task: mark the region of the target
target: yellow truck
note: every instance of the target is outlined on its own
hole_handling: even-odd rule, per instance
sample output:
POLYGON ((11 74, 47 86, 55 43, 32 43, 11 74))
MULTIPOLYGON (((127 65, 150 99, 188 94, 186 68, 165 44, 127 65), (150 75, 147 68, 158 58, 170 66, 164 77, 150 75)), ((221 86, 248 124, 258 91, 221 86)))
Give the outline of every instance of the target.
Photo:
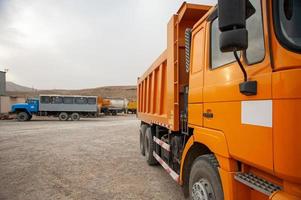
POLYGON ((128 102, 127 109, 127 113, 129 113, 136 114, 137 110, 137 102, 138 101, 132 100, 128 102))

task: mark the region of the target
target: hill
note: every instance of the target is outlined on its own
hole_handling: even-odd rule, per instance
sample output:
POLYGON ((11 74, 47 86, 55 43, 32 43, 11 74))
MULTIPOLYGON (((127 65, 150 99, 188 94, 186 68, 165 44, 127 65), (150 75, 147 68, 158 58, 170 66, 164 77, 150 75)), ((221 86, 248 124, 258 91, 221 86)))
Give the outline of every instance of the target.
POLYGON ((22 86, 14 83, 8 82, 10 86, 7 86, 7 94, 13 96, 34 97, 39 95, 40 94, 51 94, 72 95, 85 95, 108 97, 119 98, 136 99, 136 86, 111 86, 92 88, 76 90, 57 89, 53 90, 38 90, 27 87, 22 86))
POLYGON ((11 92, 9 91, 14 92, 34 92, 35 90, 35 89, 28 87, 24 87, 26 86, 19 85, 15 83, 11 82, 7 81, 9 82, 6 82, 6 91, 11 92))

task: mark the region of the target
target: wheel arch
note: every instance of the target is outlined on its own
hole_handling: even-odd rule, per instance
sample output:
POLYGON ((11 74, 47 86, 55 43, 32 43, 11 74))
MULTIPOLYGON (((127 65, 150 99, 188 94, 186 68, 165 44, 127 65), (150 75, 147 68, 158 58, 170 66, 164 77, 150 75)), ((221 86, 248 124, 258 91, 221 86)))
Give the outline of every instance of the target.
POLYGON ((196 158, 202 155, 209 154, 211 153, 210 149, 205 145, 201 143, 195 142, 193 141, 193 137, 190 137, 185 147, 183 154, 184 159, 183 160, 181 165, 180 182, 180 183, 183 187, 184 196, 187 197, 188 197, 189 193, 189 177, 191 168, 193 163, 196 158), (186 147, 188 149, 185 151, 186 147), (188 143, 188 147, 187 145, 188 143))
POLYGON ((29 115, 31 116, 32 114, 28 109, 24 108, 16 108, 14 112, 16 113, 25 112, 29 115))
POLYGON ((192 135, 188 140, 186 144, 182 155, 180 175, 180 183, 183 187, 184 196, 188 198, 189 192, 189 177, 191 168, 194 161, 197 157, 207 154, 216 154, 228 158, 230 157, 227 143, 226 138, 223 132, 204 128, 199 127, 195 127, 191 129, 192 135))

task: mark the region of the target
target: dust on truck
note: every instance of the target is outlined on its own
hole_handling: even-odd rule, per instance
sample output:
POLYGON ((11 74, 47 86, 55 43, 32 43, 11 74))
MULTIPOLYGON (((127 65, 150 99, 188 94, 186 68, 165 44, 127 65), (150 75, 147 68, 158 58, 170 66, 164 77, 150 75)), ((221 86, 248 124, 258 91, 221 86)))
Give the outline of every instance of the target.
POLYGON ((237 200, 271 199, 276 200, 301 199, 301 55, 301 3, 297 0, 220 0, 216 7, 184 3, 176 14, 172 16, 167 28, 167 48, 143 75, 138 80, 138 117, 141 121, 140 132, 140 150, 149 165, 161 164, 174 180, 183 187, 184 195, 192 199, 237 200))
POLYGON ((67 121, 69 118, 73 121, 78 121, 82 117, 96 117, 98 114, 97 97, 93 96, 57 95, 40 95, 39 98, 35 98, 29 99, 24 103, 13 104, 11 109, 11 113, 16 113, 18 121, 27 121, 31 120, 33 115, 40 116, 51 116, 58 117, 62 121, 67 121))

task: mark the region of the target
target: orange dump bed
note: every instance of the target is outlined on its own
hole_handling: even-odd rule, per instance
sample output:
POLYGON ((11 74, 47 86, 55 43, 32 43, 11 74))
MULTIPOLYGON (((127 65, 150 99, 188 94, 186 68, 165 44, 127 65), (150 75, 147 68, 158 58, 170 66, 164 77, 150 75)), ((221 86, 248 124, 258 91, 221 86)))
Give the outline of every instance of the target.
POLYGON ((137 92, 138 106, 138 118, 143 121, 150 124, 154 123, 165 127, 173 131, 179 131, 179 111, 182 105, 181 96, 181 92, 183 92, 183 87, 188 84, 188 75, 185 71, 185 32, 186 28, 192 28, 194 24, 204 16, 211 7, 207 6, 184 3, 177 13, 178 14, 173 15, 168 24, 167 39, 167 48, 151 66, 138 80, 138 88, 137 92))

